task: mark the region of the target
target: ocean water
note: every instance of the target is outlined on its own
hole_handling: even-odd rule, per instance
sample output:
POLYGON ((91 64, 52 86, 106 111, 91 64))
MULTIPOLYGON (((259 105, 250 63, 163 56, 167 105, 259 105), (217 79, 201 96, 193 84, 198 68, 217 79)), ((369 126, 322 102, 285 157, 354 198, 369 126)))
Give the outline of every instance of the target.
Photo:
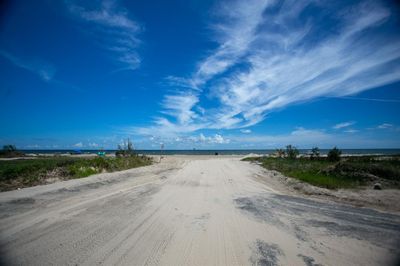
MULTIPOLYGON (((272 154, 277 150, 273 149, 234 149, 230 150, 162 150, 164 151, 156 150, 136 150, 136 152, 140 154, 153 155, 161 155, 159 154, 168 155, 214 155, 217 153, 220 155, 244 155, 252 153, 257 154, 272 154)), ((397 154, 400 155, 400 149, 342 149, 342 155, 393 155, 397 154)), ((74 152, 74 150, 22 150, 26 153, 39 153, 44 154, 57 153, 61 153, 59 154, 74 152)), ((81 150, 82 153, 97 153, 99 150, 81 150)), ((299 149, 300 154, 306 154, 310 152, 310 149, 299 149)), ((320 152, 322 155, 328 153, 329 149, 321 149, 320 152)), ((107 153, 115 153, 116 150, 103 150, 107 153)))

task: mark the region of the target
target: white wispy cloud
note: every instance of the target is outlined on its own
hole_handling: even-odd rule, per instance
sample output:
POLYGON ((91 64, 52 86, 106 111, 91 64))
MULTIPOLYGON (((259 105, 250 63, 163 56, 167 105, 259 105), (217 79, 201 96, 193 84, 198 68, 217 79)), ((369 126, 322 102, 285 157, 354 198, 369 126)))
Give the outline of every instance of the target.
POLYGON ((321 148, 331 148, 336 145, 340 148, 357 148, 361 147, 370 148, 378 148, 383 147, 387 148, 398 147, 400 144, 400 139, 385 139, 377 137, 373 138, 360 134, 353 134, 349 135, 348 133, 357 133, 355 132, 336 133, 338 132, 331 133, 318 129, 312 129, 298 128, 287 134, 267 135, 244 135, 228 136, 231 140, 232 146, 236 145, 241 148, 240 144, 246 143, 252 147, 271 149, 284 147, 289 144, 295 145, 299 148, 309 148, 317 146, 321 148))
POLYGON ((120 129, 120 133, 129 134, 143 135, 150 136, 162 136, 165 138, 175 137, 193 132, 206 127, 205 125, 197 123, 192 123, 186 125, 172 122, 166 118, 162 117, 156 117, 153 121, 153 125, 144 127, 125 127, 120 129))
POLYGON ((204 144, 229 144, 231 139, 223 137, 221 134, 215 134, 210 136, 206 136, 202 133, 201 133, 197 136, 189 136, 185 138, 180 138, 179 137, 180 141, 184 141, 188 142, 204 144))
POLYGON ((89 142, 87 146, 91 148, 95 148, 99 147, 99 144, 95 143, 96 142, 91 142, 90 144, 89 142))
POLYGON ((358 130, 352 129, 348 129, 343 132, 350 133, 356 133, 360 131, 358 130))
MULTIPOLYGON (((342 132, 337 131, 331 132, 321 129, 313 129, 298 127, 290 132, 282 134, 228 134, 230 135, 215 134, 207 135, 203 133, 178 137, 171 137, 163 138, 163 142, 167 149, 176 148, 188 149, 195 148, 205 148, 226 147, 227 144, 231 148, 246 148, 269 149, 282 148, 289 144, 295 145, 299 148, 309 148, 317 146, 321 148, 331 148, 334 146, 341 148, 357 148, 361 147, 368 148, 387 148, 398 147, 400 144, 400 139, 396 138, 390 139, 381 138, 377 136, 365 135, 360 131, 346 130, 342 132)), ((144 145, 158 148, 161 141, 157 138, 152 138, 144 145)))
POLYGON ((162 105, 164 110, 163 113, 167 114, 177 119, 177 122, 182 125, 186 125, 193 121, 193 119, 197 118, 197 114, 192 110, 193 108, 199 101, 197 96, 191 93, 185 94, 166 95, 163 101, 162 105))
POLYGON ((165 78, 165 84, 172 87, 177 87, 190 89, 197 90, 200 88, 196 85, 194 80, 190 78, 178 77, 170 75, 165 78))
POLYGON ((389 83, 400 79, 400 69, 398 65, 388 67, 392 61, 400 58, 399 39, 392 43, 383 43, 380 39, 372 38, 366 39, 361 33, 379 26, 389 17, 390 12, 382 7, 365 5, 357 9, 362 15, 349 14, 345 17, 340 18, 344 25, 338 35, 330 36, 313 45, 307 45, 308 38, 312 38, 314 25, 306 26, 299 28, 295 25, 299 15, 292 12, 286 16, 285 11, 265 20, 264 29, 256 34, 246 61, 251 66, 245 71, 239 71, 231 75, 217 89, 217 96, 226 108, 235 112, 235 116, 241 118, 237 126, 255 119, 257 123, 264 114, 297 102, 310 100, 321 96, 332 95, 340 96, 353 94, 357 92, 389 83), (269 20, 277 21, 273 28, 268 24, 269 20))
POLYGON ((88 8, 78 5, 71 1, 67 2, 68 8, 71 13, 83 21, 96 26, 92 30, 98 43, 110 52, 116 61, 119 62, 123 69, 135 69, 140 66, 141 59, 137 51, 141 41, 137 36, 143 31, 143 27, 137 22, 129 18, 128 11, 118 5, 116 0, 103 0, 99 6, 95 8, 88 8))
POLYGON ((215 134, 214 136, 209 139, 210 143, 225 144, 230 143, 230 139, 227 139, 218 134, 215 134))
POLYGON ((52 80, 55 74, 56 70, 54 66, 42 60, 38 59, 28 59, 19 57, 12 54, 3 50, 0 50, 0 55, 8 60, 13 64, 18 67, 22 68, 31 72, 37 75, 42 79, 47 82, 52 80))
POLYGON ((214 52, 198 63, 198 68, 194 75, 193 80, 196 85, 201 85, 216 75, 221 74, 235 64, 247 53, 250 46, 256 35, 256 31, 263 19, 262 15, 264 10, 271 1, 267 0, 251 0, 247 1, 224 2, 220 4, 218 9, 215 14, 221 21, 210 26, 214 31, 215 40, 219 46, 214 52))
POLYGON ((374 98, 356 97, 342 96, 344 97, 334 97, 336 98, 352 100, 372 101, 377 102, 394 103, 400 103, 400 100, 398 99, 388 99, 374 98))
POLYGON ((77 148, 82 148, 83 147, 83 143, 81 142, 79 142, 73 145, 73 146, 77 148))
POLYGON ((319 146, 326 145, 332 139, 332 135, 321 130, 317 129, 306 129, 301 127, 294 130, 287 134, 266 135, 243 135, 229 136, 232 142, 241 143, 250 143, 257 144, 259 148, 276 148, 283 147, 289 144, 292 144, 301 147, 306 147, 319 146))
MULTIPOLYGON (((176 106, 185 106, 180 109, 187 119, 180 119, 174 109, 176 121, 164 117, 156 119, 157 125, 153 129, 157 128, 159 132, 177 131, 184 126, 186 132, 205 128, 212 129, 224 129, 245 128, 263 121, 269 113, 296 103, 305 102, 322 97, 343 97, 400 80, 400 36, 388 36, 381 33, 392 15, 391 10, 379 2, 366 1, 358 4, 326 3, 311 0, 305 1, 288 0, 281 5, 275 1, 259 0, 252 0, 250 4, 246 1, 223 2, 215 12, 217 19, 211 26, 214 31, 217 48, 198 63, 196 71, 188 78, 170 78, 185 91, 190 93, 176 99, 176 106), (206 101, 210 98, 219 105, 208 109, 201 101, 206 101), (304 10, 308 8, 318 9, 312 17, 304 10), (332 25, 323 25, 329 16, 332 25), (190 101, 194 91, 197 101, 190 101), (202 106, 203 113, 197 111, 198 104, 202 106), (333 25, 334 31, 328 28, 333 25)), ((171 115, 170 106, 166 105, 166 114, 171 115)))
POLYGON ((248 134, 252 132, 250 129, 242 129, 239 131, 245 134, 248 134))
POLYGON ((198 148, 202 149, 209 148, 217 146, 225 147, 231 143, 231 139, 220 134, 207 134, 202 133, 198 134, 190 134, 179 136, 181 137, 167 136, 163 135, 162 137, 152 136, 148 138, 141 141, 136 139, 136 143, 140 143, 144 147, 159 148, 161 143, 164 144, 166 149, 174 149, 178 148, 187 149, 198 148))
POLYGON ((24 148, 29 149, 37 149, 41 148, 41 146, 37 144, 32 144, 28 145, 25 145, 24 148))
POLYGON ((384 129, 393 128, 394 125, 389 123, 385 123, 378 125, 377 128, 380 129, 384 129))
POLYGON ((349 122, 345 122, 339 123, 333 126, 333 129, 341 129, 347 127, 348 127, 355 124, 355 122, 353 121, 347 121, 349 122))
MULTIPOLYGON (((100 145, 98 143, 94 142, 81 142, 83 141, 76 143, 72 145, 72 147, 79 148, 84 148, 82 147, 91 148, 98 148, 100 145)), ((115 144, 114 143, 115 149, 117 144, 115 144)))

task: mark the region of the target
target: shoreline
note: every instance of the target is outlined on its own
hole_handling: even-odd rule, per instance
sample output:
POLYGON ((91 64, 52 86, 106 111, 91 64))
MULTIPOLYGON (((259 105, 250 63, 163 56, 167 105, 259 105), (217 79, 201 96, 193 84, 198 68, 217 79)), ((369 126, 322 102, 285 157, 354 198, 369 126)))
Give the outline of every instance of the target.
MULTIPOLYGON (((140 154, 149 155, 215 155, 216 152, 219 155, 245 155, 249 154, 264 155, 270 155, 275 153, 277 149, 186 149, 176 150, 174 149, 161 151, 158 149, 153 150, 137 149, 135 151, 140 154)), ((118 150, 114 149, 69 149, 51 150, 53 149, 45 150, 32 150, 22 149, 21 151, 27 154, 38 154, 42 155, 53 154, 61 155, 70 154, 75 154, 79 155, 88 154, 95 154, 100 151, 103 151, 107 154, 113 154, 118 150)), ((370 156, 383 155, 400 155, 400 148, 377 148, 355 149, 345 149, 341 149, 343 156, 362 155, 370 156)), ((305 155, 310 154, 311 148, 304 149, 298 149, 301 155, 305 155)), ((320 149, 320 154, 324 155, 328 153, 330 149, 320 149)))
MULTIPOLYGON (((138 150, 137 155, 154 156, 200 156, 204 157, 208 156, 215 157, 221 156, 246 157, 260 157, 264 156, 271 157, 276 157, 275 150, 267 153, 259 152, 252 152, 247 150, 243 150, 239 152, 236 150, 198 150, 194 151, 180 150, 170 150, 160 153, 159 151, 147 150, 149 151, 138 150)), ((30 152, 26 152, 25 156, 13 157, 0 157, 0 160, 30 159, 36 158, 57 157, 68 157, 85 158, 98 157, 97 151, 99 150, 85 151, 76 154, 66 150, 62 152, 47 150, 49 151, 30 152)), ((387 152, 380 152, 373 153, 369 152, 361 153, 361 149, 357 152, 345 152, 350 150, 343 149, 341 157, 366 156, 374 156, 385 157, 400 156, 400 149, 387 149, 387 152)), ((304 152, 304 150, 300 150, 299 158, 307 158, 311 155, 307 152, 304 152)), ((105 151, 105 157, 115 157, 115 151, 108 150, 110 151, 105 151)), ((327 157, 325 150, 321 150, 320 157, 327 157)), ((367 149, 364 151, 372 151, 367 149)))

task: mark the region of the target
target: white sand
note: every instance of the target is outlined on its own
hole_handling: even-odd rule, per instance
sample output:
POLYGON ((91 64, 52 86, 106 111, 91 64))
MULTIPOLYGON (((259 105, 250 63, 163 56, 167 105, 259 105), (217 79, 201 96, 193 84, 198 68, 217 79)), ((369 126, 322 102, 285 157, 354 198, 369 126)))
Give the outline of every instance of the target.
POLYGON ((315 265, 319 263, 325 265, 390 265, 394 259, 396 246, 399 236, 397 225, 400 221, 399 217, 351 208, 335 204, 331 205, 287 196, 287 192, 264 177, 262 182, 258 179, 265 173, 260 167, 241 161, 239 157, 225 156, 169 156, 156 165, 114 173, 97 175, 82 179, 67 181, 15 191, 0 193, 0 256, 3 263, 29 265, 92 265, 97 264, 112 265, 315 265))

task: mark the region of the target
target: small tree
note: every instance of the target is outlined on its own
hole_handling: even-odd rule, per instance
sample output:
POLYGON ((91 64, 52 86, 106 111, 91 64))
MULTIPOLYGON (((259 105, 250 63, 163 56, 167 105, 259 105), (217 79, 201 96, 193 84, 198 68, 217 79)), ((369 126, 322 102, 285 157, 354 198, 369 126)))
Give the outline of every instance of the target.
POLYGON ((23 152, 17 150, 16 146, 14 145, 4 145, 2 150, 0 150, 0 157, 10 157, 8 158, 15 157, 21 157, 25 155, 23 152))
POLYGON ((335 147, 328 152, 328 157, 327 157, 329 161, 335 162, 336 161, 340 161, 340 158, 342 151, 335 146, 335 147))
POLYGON ((118 146, 118 151, 116 151, 116 156, 119 157, 126 157, 135 155, 133 143, 131 142, 129 138, 128 138, 126 142, 124 139, 123 147, 120 143, 118 146))
POLYGON ((133 144, 128 137, 127 145, 127 149, 128 153, 131 153, 129 154, 133 153, 134 147, 133 149, 133 144))
POLYGON ((299 153, 298 149, 294 146, 290 145, 287 145, 286 148, 286 153, 288 158, 291 159, 296 159, 296 158, 299 153))
POLYGON ((315 159, 319 158, 320 154, 320 151, 318 147, 313 147, 311 151, 311 157, 309 158, 314 159, 315 159))
POLYGON ((283 158, 285 155, 285 151, 282 149, 276 149, 276 154, 278 158, 283 158))
POLYGON ((17 150, 15 145, 4 145, 3 147, 3 151, 6 152, 13 152, 17 150))

